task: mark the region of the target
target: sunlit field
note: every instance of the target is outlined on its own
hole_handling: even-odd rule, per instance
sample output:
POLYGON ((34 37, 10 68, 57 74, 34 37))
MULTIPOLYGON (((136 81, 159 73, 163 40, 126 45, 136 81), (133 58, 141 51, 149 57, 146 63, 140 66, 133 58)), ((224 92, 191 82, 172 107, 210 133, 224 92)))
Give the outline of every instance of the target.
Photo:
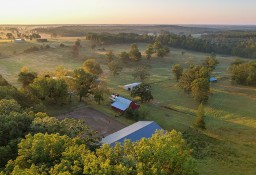
MULTIPOLYGON (((211 94, 208 102, 205 108, 206 114, 206 129, 203 133, 202 138, 199 134, 199 139, 207 138, 207 145, 200 151, 204 153, 203 158, 198 160, 198 166, 200 174, 205 174, 220 175, 224 172, 230 172, 224 174, 256 174, 255 164, 256 160, 256 139, 255 135, 256 131, 256 88, 240 86, 231 83, 228 68, 231 62, 234 61, 235 57, 216 55, 220 63, 212 74, 220 80, 217 83, 211 84, 211 94)), ((93 50, 89 47, 90 43, 83 38, 81 43, 82 45, 79 58, 73 58, 71 54, 71 47, 77 38, 58 38, 56 39, 50 39, 50 42, 43 44, 35 42, 17 43, 7 43, 0 40, 0 74, 19 89, 20 85, 17 80, 17 76, 20 70, 23 66, 27 66, 32 70, 40 73, 49 71, 53 71, 56 67, 61 65, 69 69, 73 69, 81 66, 84 61, 89 58, 94 58, 100 62, 103 69, 102 79, 106 80, 111 93, 118 93, 122 96, 131 98, 129 92, 125 91, 122 86, 129 83, 138 82, 131 76, 134 64, 126 65, 120 75, 113 77, 108 70, 105 52, 101 49, 112 50, 116 56, 122 51, 129 51, 130 44, 122 44, 98 46, 93 50), (22 53, 27 47, 46 45, 51 45, 50 49, 29 53, 22 53), (60 43, 66 44, 64 48, 59 47, 60 43)), ((207 54, 200 53, 170 48, 171 52, 166 58, 159 58, 153 57, 150 61, 144 59, 140 62, 148 64, 152 67, 150 70, 151 75, 148 82, 152 85, 154 100, 141 106, 150 112, 146 119, 155 121, 166 130, 170 130, 175 129, 181 132, 186 131, 193 123, 196 110, 198 105, 191 95, 185 93, 178 87, 171 70, 172 65, 178 63, 186 67, 192 64, 201 64, 207 54), (184 56, 180 53, 184 51, 184 56)), ((85 103, 103 112, 113 118, 115 114, 110 108, 108 99, 106 98, 104 103, 99 105, 91 101, 85 103)), ((74 101, 74 104, 63 106, 54 110, 49 108, 49 112, 56 115, 66 112, 75 108, 78 103, 74 101)), ((127 125, 133 122, 121 116, 116 119, 127 125)), ((147 45, 143 43, 138 43, 139 49, 143 53, 147 45)))

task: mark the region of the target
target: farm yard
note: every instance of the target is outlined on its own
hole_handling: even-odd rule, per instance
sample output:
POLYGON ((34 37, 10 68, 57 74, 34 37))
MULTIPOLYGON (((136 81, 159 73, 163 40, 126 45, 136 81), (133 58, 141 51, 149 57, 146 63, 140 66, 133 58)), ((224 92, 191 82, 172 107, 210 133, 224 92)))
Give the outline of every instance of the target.
MULTIPOLYGON (((191 64, 201 64, 208 54, 178 49, 170 48, 170 54, 163 58, 154 57, 150 60, 142 59, 139 64, 146 64, 150 65, 150 77, 147 81, 152 87, 152 94, 154 98, 151 102, 143 104, 141 108, 149 113, 144 120, 153 120, 166 130, 170 130, 174 129, 183 133, 185 138, 192 146, 197 153, 201 156, 198 160, 198 169, 200 174, 214 175, 226 173, 225 174, 239 175, 245 172, 249 175, 256 174, 255 164, 256 160, 256 89, 252 87, 238 85, 231 83, 228 68, 237 57, 218 55, 216 56, 220 63, 212 73, 219 81, 211 84, 211 94, 208 102, 205 107, 206 116, 205 120, 207 129, 201 132, 196 132, 192 135, 186 134, 193 124, 194 118, 198 105, 194 100, 190 94, 186 94, 178 86, 171 69, 172 65, 179 63, 186 68, 191 64)), ((122 85, 138 82, 132 76, 134 64, 127 64, 119 75, 115 76, 111 75, 107 66, 106 51, 112 50, 115 55, 130 49, 130 44, 111 44, 96 47, 94 50, 90 48, 90 42, 84 38, 80 38, 82 46, 78 58, 73 58, 71 54, 71 47, 77 38, 67 37, 58 37, 50 40, 45 44, 29 41, 25 43, 12 43, 0 42, 0 74, 12 84, 19 88, 21 85, 17 80, 19 71, 23 66, 27 66, 32 70, 39 73, 50 71, 54 71, 56 67, 61 65, 69 69, 81 67, 84 61, 90 58, 94 58, 100 63, 104 73, 99 78, 106 81, 111 93, 117 93, 127 98, 131 99, 130 92, 123 89, 122 85), (24 50, 32 46, 42 46, 47 44, 51 47, 48 49, 30 53, 23 53, 24 50), (61 42, 67 47, 60 48, 61 42)), ((118 130, 134 122, 122 116, 115 117, 116 113, 110 108, 110 102, 107 95, 102 104, 98 105, 97 103, 90 99, 84 102, 79 103, 76 97, 73 95, 73 104, 67 104, 56 108, 48 107, 47 112, 51 115, 61 118, 69 117, 74 118, 83 118, 90 127, 98 131, 102 136, 118 130)), ((138 43, 139 49, 143 54, 148 44, 142 43, 138 43)), ((244 60, 250 59, 240 58, 244 60)))

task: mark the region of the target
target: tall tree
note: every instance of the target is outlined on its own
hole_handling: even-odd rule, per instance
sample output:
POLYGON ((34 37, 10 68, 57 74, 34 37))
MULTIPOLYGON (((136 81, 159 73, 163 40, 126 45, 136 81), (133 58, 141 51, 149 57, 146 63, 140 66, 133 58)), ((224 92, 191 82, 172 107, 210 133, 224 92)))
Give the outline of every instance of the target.
POLYGON ((90 59, 86 60, 83 64, 83 66, 84 70, 90 73, 98 76, 99 75, 103 73, 101 72, 103 72, 99 63, 94 59, 90 59))
POLYGON ((99 105, 104 99, 104 95, 109 93, 109 90, 108 90, 106 82, 102 81, 101 82, 97 84, 93 90, 94 99, 99 105))
POLYGON ((119 55, 120 60, 121 60, 126 63, 127 62, 130 60, 129 55, 129 53, 125 52, 121 52, 119 55))
POLYGON ((18 78, 19 76, 18 81, 22 83, 22 87, 25 89, 27 88, 30 83, 32 83, 35 78, 37 78, 37 74, 36 72, 28 71, 30 70, 26 67, 22 67, 20 72, 18 76, 18 78))
POLYGON ((87 72, 83 69, 81 68, 77 68, 79 69, 75 69, 74 72, 73 79, 74 77, 74 87, 79 97, 81 102, 83 97, 87 97, 91 94, 93 94, 93 89, 95 86, 95 82, 97 78, 96 76, 87 72))
POLYGON ((149 84, 145 84, 143 83, 137 86, 132 89, 131 94, 132 97, 136 97, 136 96, 140 97, 142 103, 145 102, 149 102, 147 101, 153 100, 153 97, 151 93, 151 86, 149 84))
POLYGON ((132 61, 136 61, 140 60, 141 56, 142 57, 141 53, 138 48, 137 43, 136 45, 135 43, 131 45, 131 50, 130 48, 129 56, 132 61))
POLYGON ((152 44, 150 44, 147 48, 145 52, 146 54, 146 58, 149 59, 151 58, 153 53, 154 53, 154 48, 152 44))
POLYGON ((113 61, 112 61, 108 63, 108 67, 110 71, 113 75, 114 76, 119 75, 121 72, 123 68, 122 64, 119 62, 121 61, 115 60, 113 61))
POLYGON ((191 87, 192 94, 194 98, 194 99, 200 103, 207 102, 210 88, 209 79, 205 78, 200 78, 196 79, 192 82, 191 87))
POLYGON ((198 107, 198 109, 196 114, 195 123, 194 121, 194 126, 201 129, 205 129, 206 128, 205 125, 204 116, 205 118, 204 114, 205 116, 204 109, 202 102, 198 107))
POLYGON ((132 75, 135 79, 141 79, 139 80, 143 81, 147 79, 150 77, 150 74, 148 66, 143 65, 139 65, 141 66, 135 67, 134 72, 132 75))
POLYGON ((176 78, 176 81, 180 81, 179 80, 182 75, 183 71, 183 67, 179 64, 176 64, 172 66, 172 71, 174 74, 176 78))

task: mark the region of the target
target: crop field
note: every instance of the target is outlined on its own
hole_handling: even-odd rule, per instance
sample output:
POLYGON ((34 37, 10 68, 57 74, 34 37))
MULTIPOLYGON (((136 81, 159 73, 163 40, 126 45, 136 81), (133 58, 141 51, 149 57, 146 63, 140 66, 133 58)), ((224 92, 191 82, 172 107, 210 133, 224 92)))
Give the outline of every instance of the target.
MULTIPOLYGON (((206 117, 206 130, 194 137, 199 140, 199 144, 202 142, 203 147, 199 146, 199 151, 202 156, 198 161, 198 169, 201 175, 220 175, 224 173, 232 175, 246 174, 251 175, 256 174, 255 164, 256 160, 256 88, 236 85, 231 83, 228 67, 236 58, 217 54, 217 58, 220 63, 213 72, 213 76, 218 77, 218 82, 211 85, 211 94, 208 102, 205 107, 206 117)), ((104 70, 101 79, 106 80, 111 93, 118 93, 122 96, 131 98, 129 92, 122 89, 122 85, 137 82, 132 76, 134 64, 126 65, 120 75, 114 77, 110 73, 107 66, 107 61, 102 48, 113 51, 116 56, 122 51, 129 51, 131 45, 127 44, 104 45, 92 50, 89 42, 82 38, 82 46, 80 49, 80 54, 78 58, 73 58, 71 52, 71 47, 77 38, 59 38, 51 40, 47 43, 43 44, 32 41, 24 43, 12 43, 0 42, 0 74, 16 87, 21 87, 17 80, 17 76, 21 68, 25 66, 38 73, 42 72, 53 71, 56 67, 61 65, 69 69, 73 69, 81 66, 84 61, 89 58, 94 58, 98 60, 104 70), (51 45, 50 49, 29 53, 22 52, 31 46, 35 46, 39 47, 47 44, 51 45), (64 48, 59 47, 60 43, 66 44, 64 48)), ((139 63, 147 64, 151 66, 150 73, 151 75, 148 81, 151 85, 154 98, 150 103, 143 104, 142 108, 150 112, 146 119, 155 121, 166 130, 170 130, 175 129, 181 132, 186 132, 192 126, 198 105, 189 93, 187 94, 180 90, 171 71, 171 66, 177 63, 182 64, 185 68, 192 64, 200 64, 206 58, 207 54, 171 48, 171 52, 166 58, 158 58, 154 57, 150 60, 143 60, 139 63), (186 54, 181 54, 182 50, 186 54)), ((103 104, 99 105, 92 101, 84 102, 92 107, 113 118, 115 114, 110 108, 108 99, 107 97, 103 104)), ((54 114, 60 114, 70 109, 68 104, 60 108, 59 111, 54 111, 54 114)), ((133 122, 121 116, 116 119, 127 125, 133 122)), ((147 44, 139 43, 138 47, 143 54, 147 44)))

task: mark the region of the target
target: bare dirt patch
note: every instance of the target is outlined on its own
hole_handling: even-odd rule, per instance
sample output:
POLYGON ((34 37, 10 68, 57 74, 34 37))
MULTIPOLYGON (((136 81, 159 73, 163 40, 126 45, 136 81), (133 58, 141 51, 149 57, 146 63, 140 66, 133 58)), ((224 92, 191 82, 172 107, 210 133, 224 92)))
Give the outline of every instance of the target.
POLYGON ((97 110, 90 107, 81 107, 83 108, 79 108, 71 112, 61 115, 57 117, 58 119, 71 118, 80 119, 85 120, 86 124, 92 129, 98 132, 98 134, 100 137, 104 137, 117 131, 125 127, 125 125, 114 119, 115 118, 110 117, 103 113, 97 110))

